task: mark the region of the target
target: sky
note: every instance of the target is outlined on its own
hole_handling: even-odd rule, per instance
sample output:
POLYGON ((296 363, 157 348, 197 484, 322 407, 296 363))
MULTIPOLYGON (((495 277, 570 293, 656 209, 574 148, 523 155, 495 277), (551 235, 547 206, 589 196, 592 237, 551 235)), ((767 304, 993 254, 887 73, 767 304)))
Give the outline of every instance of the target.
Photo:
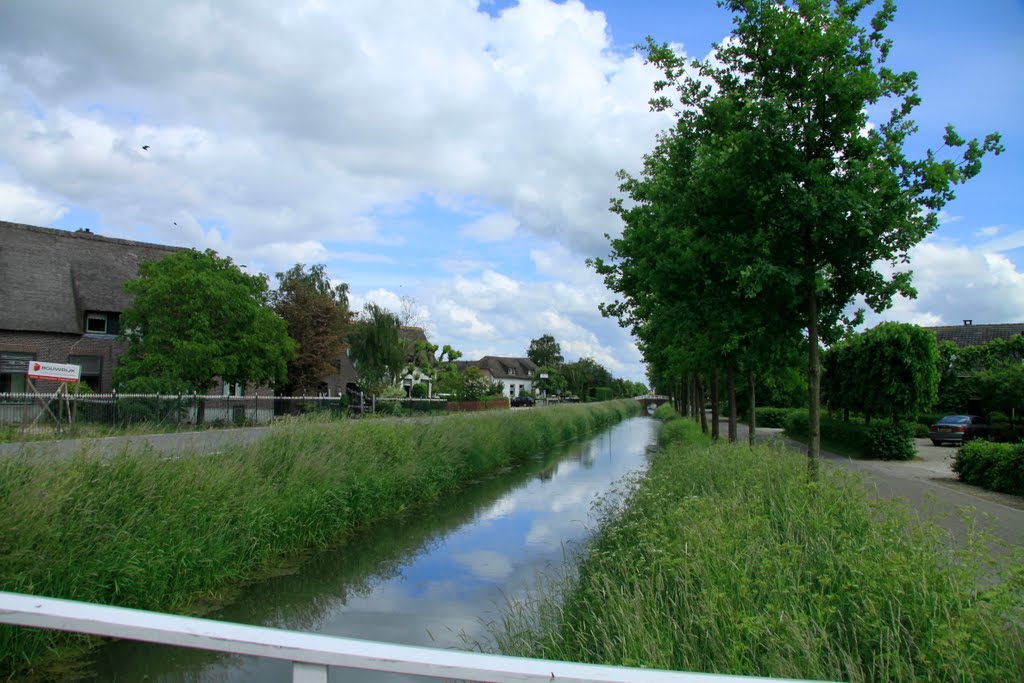
MULTIPOLYGON (((0 219, 170 245, 210 249, 270 278, 298 263, 323 263, 332 281, 348 283, 354 308, 371 301, 399 311, 402 298, 416 302, 413 313, 435 344, 450 344, 470 360, 486 355, 523 356, 533 338, 553 334, 568 361, 589 355, 620 377, 643 381, 645 368, 629 332, 601 316, 597 305, 613 298, 584 260, 606 254, 622 223, 608 211, 620 168, 635 174, 669 117, 648 110, 655 73, 632 48, 647 35, 701 58, 730 32, 731 17, 712 0, 475 1, 471 0, 310 0, 280 3, 267 0, 109 0, 5 0, 0 5, 0 219)), ((903 0, 888 34, 894 41, 890 67, 918 72, 922 102, 914 116, 920 128, 907 147, 915 156, 940 145, 946 123, 968 138, 999 130, 1007 147, 945 207, 939 228, 910 253, 918 295, 868 319, 930 324, 1024 322, 1024 0, 903 0)))

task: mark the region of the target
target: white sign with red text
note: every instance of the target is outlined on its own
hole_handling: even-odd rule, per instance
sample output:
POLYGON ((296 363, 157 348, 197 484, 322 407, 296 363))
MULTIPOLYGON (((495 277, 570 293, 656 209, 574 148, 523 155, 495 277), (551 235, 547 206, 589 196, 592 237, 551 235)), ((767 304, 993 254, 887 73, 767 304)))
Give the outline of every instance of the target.
POLYGON ((27 376, 31 379, 38 379, 53 380, 61 382, 80 382, 81 366, 72 364, 63 364, 38 361, 29 361, 27 376))

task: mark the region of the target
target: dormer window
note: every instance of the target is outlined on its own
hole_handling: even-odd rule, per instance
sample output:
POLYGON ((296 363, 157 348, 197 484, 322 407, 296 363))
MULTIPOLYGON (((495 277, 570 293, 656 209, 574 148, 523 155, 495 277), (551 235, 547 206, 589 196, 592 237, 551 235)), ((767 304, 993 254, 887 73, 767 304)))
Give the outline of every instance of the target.
POLYGON ((119 313, 113 312, 87 311, 85 315, 84 326, 84 332, 87 334, 116 335, 119 331, 119 313))

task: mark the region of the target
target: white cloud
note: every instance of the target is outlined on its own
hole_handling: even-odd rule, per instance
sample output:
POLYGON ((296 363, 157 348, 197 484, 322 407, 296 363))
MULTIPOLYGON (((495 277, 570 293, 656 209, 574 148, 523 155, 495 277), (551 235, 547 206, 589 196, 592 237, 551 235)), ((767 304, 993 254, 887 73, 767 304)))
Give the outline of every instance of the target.
POLYGON ((31 188, 9 183, 0 182, 0 220, 45 226, 56 220, 68 212, 68 208, 41 196, 31 188))
POLYGON ((977 250, 987 253, 1001 253, 1018 249, 1024 248, 1024 229, 1017 229, 1007 233, 1008 226, 996 226, 986 229, 992 231, 982 236, 994 236, 998 234, 1003 233, 1001 237, 982 243, 977 246, 977 250))
POLYGON ((482 242, 490 242, 506 240, 515 237, 519 224, 516 219, 504 214, 490 214, 466 226, 460 230, 460 235, 466 236, 482 242))
POLYGON ((933 240, 927 240, 910 251, 913 282, 919 296, 915 300, 897 299, 892 308, 879 315, 870 314, 868 324, 872 325, 880 320, 892 320, 926 325, 959 324, 966 318, 978 323, 1024 322, 1024 273, 1019 272, 1011 261, 1004 256, 978 248, 974 249, 964 246, 954 246, 933 240))

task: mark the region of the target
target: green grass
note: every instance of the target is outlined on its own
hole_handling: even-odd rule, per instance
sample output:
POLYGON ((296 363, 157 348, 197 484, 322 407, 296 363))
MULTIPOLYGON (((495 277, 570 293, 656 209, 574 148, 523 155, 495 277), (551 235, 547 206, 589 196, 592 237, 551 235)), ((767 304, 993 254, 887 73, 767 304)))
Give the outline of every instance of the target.
POLYGON ((710 445, 691 421, 679 420, 666 424, 665 446, 645 478, 629 482, 625 504, 605 506, 601 528, 576 572, 549 578, 527 602, 510 604, 494 637, 504 653, 565 660, 741 675, 860 681, 960 680, 967 681, 1024 681, 1024 563, 1009 563, 1005 574, 993 580, 984 539, 975 534, 966 548, 953 554, 947 533, 917 520, 903 503, 869 498, 860 482, 846 471, 826 467, 816 483, 807 482, 805 456, 781 448, 710 445))
MULTIPOLYGON (((361 420, 357 421, 294 420, 257 443, 211 456, 182 455, 176 458, 137 449, 108 459, 84 450, 69 459, 46 461, 0 459, 0 590, 181 613, 193 612, 202 601, 213 600, 278 563, 309 549, 334 545, 355 530, 415 506, 438 500, 481 476, 610 425, 640 410, 635 400, 517 412, 503 411, 410 421, 361 420)), ((0 626, 0 677, 35 666, 48 651, 78 640, 43 630, 0 626)))

